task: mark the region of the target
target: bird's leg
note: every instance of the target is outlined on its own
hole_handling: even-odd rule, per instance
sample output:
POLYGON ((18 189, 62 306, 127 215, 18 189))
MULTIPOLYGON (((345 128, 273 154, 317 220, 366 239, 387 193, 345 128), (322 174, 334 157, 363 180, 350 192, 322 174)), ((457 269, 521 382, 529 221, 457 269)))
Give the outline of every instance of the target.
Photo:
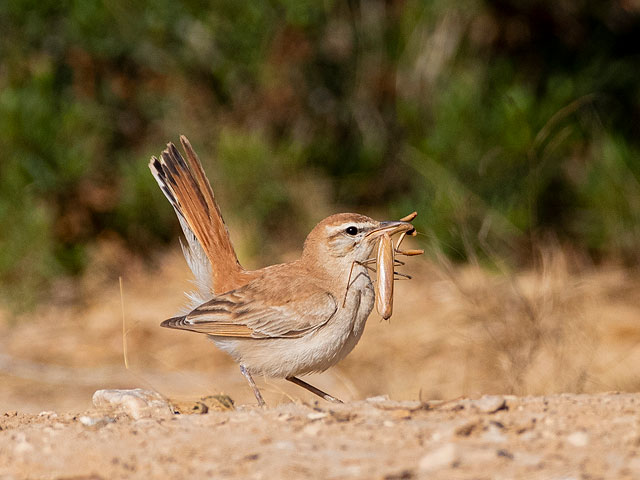
POLYGON ((293 376, 285 378, 289 381, 295 384, 304 388, 327 401, 335 403, 344 403, 339 399, 332 396, 321 390, 298 378, 293 376))
POLYGON ((265 407, 266 404, 252 377, 244 365, 240 364, 240 370, 243 375, 247 380, 252 389, 255 396, 258 402, 261 407, 265 407))

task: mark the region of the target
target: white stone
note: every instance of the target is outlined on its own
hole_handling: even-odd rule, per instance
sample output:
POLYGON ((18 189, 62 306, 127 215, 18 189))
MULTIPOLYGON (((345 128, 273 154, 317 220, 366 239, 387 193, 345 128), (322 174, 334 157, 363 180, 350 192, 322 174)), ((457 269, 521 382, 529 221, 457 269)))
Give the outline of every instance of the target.
POLYGON ((507 441, 507 437, 499 428, 494 425, 490 425, 487 429, 482 435, 483 440, 493 443, 503 443, 507 441))
POLYGON ((378 396, 366 398, 366 402, 373 403, 377 403, 384 402, 389 400, 389 396, 387 395, 380 395, 378 396))
POLYGON ((493 395, 485 395, 478 400, 473 400, 471 404, 473 408, 477 409, 480 413, 494 413, 502 409, 506 408, 506 401, 503 396, 493 395))
POLYGON ((324 418, 325 418, 329 415, 325 412, 312 412, 307 415, 307 418, 313 421, 314 420, 318 420, 324 418))
POLYGON ((57 413, 56 413, 53 411, 43 411, 38 414, 39 418, 40 417, 56 418, 57 418, 57 413))
POLYGON ((172 415, 172 411, 167 401, 159 394, 152 391, 141 389, 123 390, 114 389, 110 390, 99 390, 94 393, 93 398, 93 403, 95 407, 121 413, 125 413, 135 419, 147 417, 164 417, 172 415))
POLYGON ((579 447, 583 447, 589 444, 589 436, 585 432, 577 431, 567 436, 567 441, 574 446, 579 447))
POLYGON ((114 421, 114 419, 106 416, 100 417, 81 416, 77 419, 80 423, 86 426, 92 426, 100 424, 106 424, 110 423, 114 421))
POLYGON ((303 429, 303 433, 309 436, 317 436, 322 427, 322 423, 312 423, 308 425, 306 425, 303 429))
POLYGON ((519 452, 514 454, 514 460, 518 463, 525 466, 538 466, 542 463, 543 459, 541 455, 533 454, 526 452, 519 452))
POLYGON ((24 454, 29 453, 34 450, 33 445, 26 440, 26 435, 21 432, 16 436, 15 446, 14 444, 14 450, 15 454, 24 454))
POLYGON ((422 457, 419 462, 419 470, 423 472, 428 472, 451 466, 458 460, 458 454, 456 446, 454 443, 447 443, 433 450, 422 457))
POLYGON ((78 419, 78 421, 82 424, 86 426, 91 426, 95 424, 96 422, 94 418, 87 416, 80 416, 78 419))

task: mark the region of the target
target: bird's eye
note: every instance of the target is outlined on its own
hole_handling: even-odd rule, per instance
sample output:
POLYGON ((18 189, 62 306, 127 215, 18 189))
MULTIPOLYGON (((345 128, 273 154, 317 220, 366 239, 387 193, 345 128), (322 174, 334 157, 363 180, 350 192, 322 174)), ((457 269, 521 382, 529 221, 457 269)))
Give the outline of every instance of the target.
POLYGON ((355 236, 358 232, 358 228, 354 226, 350 226, 346 228, 345 232, 349 235, 355 236))

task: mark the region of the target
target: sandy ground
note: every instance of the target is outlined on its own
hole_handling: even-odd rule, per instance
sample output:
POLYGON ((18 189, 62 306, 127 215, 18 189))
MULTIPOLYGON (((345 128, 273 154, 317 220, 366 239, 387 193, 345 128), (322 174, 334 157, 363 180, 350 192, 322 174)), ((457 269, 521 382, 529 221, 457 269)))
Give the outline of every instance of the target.
POLYGON ((60 284, 55 298, 20 319, 0 310, 0 478, 378 478, 640 478, 640 395, 610 391, 640 392, 640 274, 614 266, 596 269, 577 268, 561 253, 542 254, 537 268, 521 273, 489 273, 477 267, 457 267, 420 261, 407 268, 415 279, 397 285, 394 315, 389 324, 372 314, 360 344, 340 365, 306 380, 346 401, 345 405, 331 405, 282 380, 256 379, 270 407, 261 411, 235 364, 200 335, 158 328, 160 321, 178 312, 189 284, 187 270, 177 252, 162 259, 155 269, 127 260, 123 295, 128 368, 123 363, 122 303, 113 262, 97 263, 81 284, 60 284), (196 415, 186 414, 135 419, 95 409, 91 401, 94 391, 105 388, 146 388, 186 405, 205 395, 229 394, 235 402, 235 410, 196 415))
POLYGON ((485 397, 475 400, 460 399, 447 402, 399 402, 377 398, 341 405, 289 403, 265 410, 246 406, 234 411, 133 420, 127 417, 110 417, 91 411, 82 416, 49 412, 33 415, 10 412, 0 417, 0 470, 3 478, 68 478, 81 479, 152 478, 254 478, 473 479, 543 478, 548 479, 627 479, 640 478, 640 394, 567 395, 541 397, 485 397))

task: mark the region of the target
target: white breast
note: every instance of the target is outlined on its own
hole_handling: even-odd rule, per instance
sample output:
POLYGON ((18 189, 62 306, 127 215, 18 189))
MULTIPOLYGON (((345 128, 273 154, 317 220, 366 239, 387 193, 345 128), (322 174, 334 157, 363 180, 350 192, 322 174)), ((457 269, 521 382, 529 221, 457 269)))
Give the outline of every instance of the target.
POLYGON ((213 339, 217 346, 231 355, 238 363, 242 363, 252 373, 281 378, 323 371, 332 366, 345 357, 356 345, 362 335, 366 321, 373 307, 375 296, 372 283, 364 268, 360 267, 361 271, 353 271, 356 275, 348 291, 343 305, 343 298, 338 299, 338 311, 328 323, 311 334, 299 338, 247 339, 214 337, 213 339))

